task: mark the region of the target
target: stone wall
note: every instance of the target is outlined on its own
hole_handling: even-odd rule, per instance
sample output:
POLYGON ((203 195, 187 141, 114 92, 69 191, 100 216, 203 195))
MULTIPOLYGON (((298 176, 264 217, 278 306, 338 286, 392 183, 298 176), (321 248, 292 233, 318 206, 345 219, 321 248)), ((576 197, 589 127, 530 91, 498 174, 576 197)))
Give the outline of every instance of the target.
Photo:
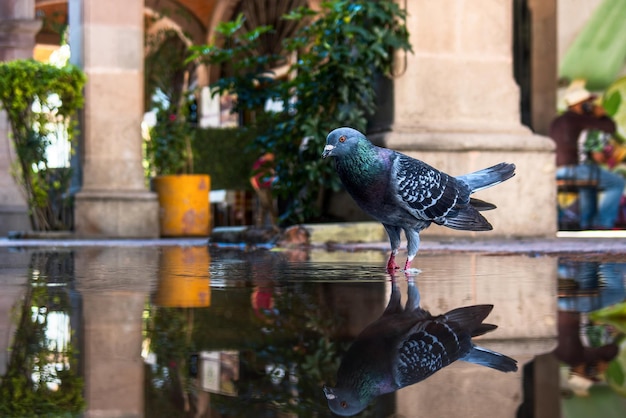
MULTIPOLYGON (((382 137, 384 145, 420 159, 451 175, 461 175, 504 161, 517 164, 517 174, 514 178, 475 196, 498 205, 498 209, 485 214, 494 226, 494 233, 501 236, 548 236, 556 233, 556 200, 555 196, 553 144, 550 139, 534 134, 520 123, 519 90, 513 78, 512 59, 512 7, 510 2, 479 1, 470 3, 460 0, 439 1, 416 0, 407 2, 409 17, 407 22, 414 53, 398 57, 399 74, 394 81, 394 120, 391 131, 382 137)), ((469 236, 476 234, 432 227, 425 234, 469 236)))

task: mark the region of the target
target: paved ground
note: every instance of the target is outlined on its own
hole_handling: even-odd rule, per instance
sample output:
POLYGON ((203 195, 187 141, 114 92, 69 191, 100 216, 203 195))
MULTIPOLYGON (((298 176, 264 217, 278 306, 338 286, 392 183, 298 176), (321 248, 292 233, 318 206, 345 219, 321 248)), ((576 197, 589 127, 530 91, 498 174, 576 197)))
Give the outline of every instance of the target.
MULTIPOLYGON (((557 237, 552 238, 494 239, 472 239, 423 237, 419 252, 476 252, 494 254, 549 254, 554 255, 565 254, 585 256, 598 255, 626 260, 626 231, 599 231, 593 232, 559 233, 557 237)), ((166 246, 171 245, 194 246, 206 245, 210 242, 221 242, 214 237, 158 239, 77 239, 70 236, 59 237, 54 235, 49 238, 38 236, 16 239, 0 238, 0 247, 43 247, 104 246, 166 246)), ((387 241, 381 240, 374 240, 369 242, 347 243, 340 243, 332 241, 311 242, 313 247, 325 247, 335 250, 343 249, 348 251, 373 250, 388 251, 389 245, 387 241)))
MULTIPOLYGON (((565 238, 543 239, 504 239, 482 240, 463 240, 459 239, 439 240, 430 238, 422 240, 420 247, 420 253, 433 252, 475 252, 493 254, 527 254, 532 255, 541 254, 560 255, 565 254, 586 256, 595 255, 604 255, 622 259, 626 263, 626 238, 565 238)), ((379 249, 387 251, 389 247, 389 243, 330 244, 330 248, 351 250, 368 249, 379 249)))

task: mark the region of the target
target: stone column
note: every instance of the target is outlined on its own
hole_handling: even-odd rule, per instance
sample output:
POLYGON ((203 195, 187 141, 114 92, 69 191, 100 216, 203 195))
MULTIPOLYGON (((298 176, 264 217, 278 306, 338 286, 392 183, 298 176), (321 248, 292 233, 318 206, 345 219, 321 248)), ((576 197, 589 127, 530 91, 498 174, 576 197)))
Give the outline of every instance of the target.
POLYGON ((84 236, 136 237, 155 237, 159 236, 158 219, 158 206, 156 195, 146 190, 142 161, 142 142, 140 126, 143 114, 143 0, 113 0, 104 2, 96 0, 69 0, 71 36, 72 62, 82 67, 87 75, 87 80, 79 149, 82 173, 82 188, 75 196, 75 222, 76 234, 84 236))
MULTIPOLYGON (((35 44, 35 36, 41 27, 42 21, 34 19, 35 6, 33 0, 5 0, 0 3, 0 61, 8 61, 18 59, 32 58, 35 44)), ((11 174, 11 166, 15 158, 12 141, 9 137, 10 128, 5 112, 0 109, 0 236, 6 235, 9 230, 26 230, 30 229, 27 204, 11 174)))
MULTIPOLYGON (((548 138, 537 136, 520 124, 519 91, 513 77, 512 60, 512 33, 513 19, 511 2, 487 0, 466 1, 462 0, 407 0, 408 26, 414 54, 399 55, 394 88, 394 119, 391 132, 384 135, 384 144, 418 158, 452 175, 461 175, 503 161, 517 164, 517 176, 505 183, 479 193, 476 197, 496 204, 499 208, 485 214, 494 227, 489 236, 552 236, 556 230, 556 215, 553 144, 548 138)), ((460 232, 434 225, 423 233, 430 235, 473 236, 478 233, 460 232)))

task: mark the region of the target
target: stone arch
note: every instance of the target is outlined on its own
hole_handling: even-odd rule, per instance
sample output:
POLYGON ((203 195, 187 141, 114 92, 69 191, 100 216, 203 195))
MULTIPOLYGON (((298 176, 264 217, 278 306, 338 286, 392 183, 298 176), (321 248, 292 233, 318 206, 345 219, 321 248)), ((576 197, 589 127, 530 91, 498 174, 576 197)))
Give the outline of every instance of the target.
POLYGON ((160 16, 173 26, 178 27, 193 44, 200 44, 204 42, 206 38, 206 28, 202 20, 202 17, 197 15, 194 11, 189 9, 181 2, 174 0, 145 0, 144 5, 146 16, 160 16))

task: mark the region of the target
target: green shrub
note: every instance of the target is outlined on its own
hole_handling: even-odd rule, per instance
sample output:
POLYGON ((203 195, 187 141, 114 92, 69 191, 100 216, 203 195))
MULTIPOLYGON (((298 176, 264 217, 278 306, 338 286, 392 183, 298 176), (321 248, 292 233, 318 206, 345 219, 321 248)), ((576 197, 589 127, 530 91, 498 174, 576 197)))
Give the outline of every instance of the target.
POLYGON ((236 128, 207 128, 197 130, 193 140, 194 172, 198 174, 209 174, 211 178, 211 189, 247 190, 251 188, 249 181, 253 163, 258 157, 250 146, 254 140, 255 136, 253 132, 236 128))
POLYGON ((75 133, 75 122, 72 118, 83 105, 82 89, 86 80, 83 71, 72 65, 58 67, 28 59, 0 62, 0 104, 7 113, 17 157, 12 174, 25 193, 30 212, 31 227, 35 230, 50 230, 69 229, 58 217, 58 209, 51 200, 50 195, 64 195, 69 183, 69 176, 63 177, 49 168, 46 156, 46 149, 51 141, 50 137, 59 134, 59 126, 64 126, 62 130, 71 141, 75 133))

